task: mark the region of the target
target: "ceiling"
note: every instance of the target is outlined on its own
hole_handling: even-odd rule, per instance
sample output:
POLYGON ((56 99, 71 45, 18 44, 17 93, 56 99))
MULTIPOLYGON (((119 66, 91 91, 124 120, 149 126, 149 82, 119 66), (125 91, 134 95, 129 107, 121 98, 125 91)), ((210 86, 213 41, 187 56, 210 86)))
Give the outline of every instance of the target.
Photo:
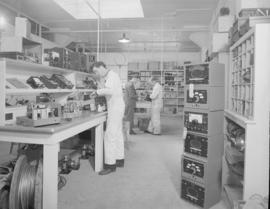
MULTIPOLYGON (((189 35, 194 32, 201 31, 208 31, 213 12, 219 0, 141 0, 141 2, 144 14, 144 18, 115 19, 101 19, 100 24, 100 49, 107 52, 118 51, 183 51, 187 52, 194 51, 198 51, 200 48, 189 39, 189 35), (124 32, 131 41, 129 44, 121 44, 117 42, 124 32)), ((24 14, 32 18, 50 28, 51 32, 56 32, 62 35, 71 37, 68 42, 74 41, 87 42, 87 47, 92 50, 96 50, 97 44, 97 38, 98 24, 97 20, 77 20, 67 13, 52 0, 0 0, 2 2, 20 11, 24 14)))

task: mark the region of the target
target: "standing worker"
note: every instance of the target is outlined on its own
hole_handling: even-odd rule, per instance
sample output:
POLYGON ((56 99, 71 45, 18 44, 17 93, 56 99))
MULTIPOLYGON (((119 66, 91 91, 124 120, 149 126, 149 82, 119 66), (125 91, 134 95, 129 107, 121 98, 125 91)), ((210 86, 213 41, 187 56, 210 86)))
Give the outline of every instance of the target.
POLYGON ((163 101, 162 97, 163 95, 162 91, 162 87, 160 83, 160 77, 156 76, 152 77, 151 77, 150 81, 153 86, 153 89, 151 94, 150 95, 150 99, 152 100, 151 109, 151 118, 149 123, 148 128, 146 132, 149 133, 156 135, 160 135, 161 133, 161 128, 160 115, 161 109, 163 105, 163 101))
POLYGON ((137 103, 138 97, 136 92, 136 88, 137 86, 139 81, 137 77, 132 77, 130 81, 126 84, 125 89, 125 97, 124 95, 125 101, 125 117, 124 117, 126 121, 129 121, 130 125, 130 134, 136 134, 133 129, 134 127, 134 110, 136 106, 136 101, 137 103))
POLYGON ((91 95, 102 95, 106 97, 108 113, 107 122, 107 126, 104 139, 105 162, 104 169, 98 173, 100 175, 106 175, 116 170, 116 167, 124 167, 124 142, 122 129, 123 125, 122 123, 124 114, 125 107, 122 90, 121 81, 119 77, 116 73, 111 70, 107 69, 105 64, 102 62, 97 62, 93 64, 93 72, 99 76, 105 81, 104 88, 100 88, 91 95))

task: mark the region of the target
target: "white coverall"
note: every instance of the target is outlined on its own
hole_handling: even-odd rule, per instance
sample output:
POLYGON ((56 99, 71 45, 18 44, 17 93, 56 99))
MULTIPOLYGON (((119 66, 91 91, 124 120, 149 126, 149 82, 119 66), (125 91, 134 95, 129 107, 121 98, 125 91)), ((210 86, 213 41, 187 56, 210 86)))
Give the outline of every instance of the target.
POLYGON ((163 105, 163 101, 162 97, 163 95, 162 91, 162 87, 157 81, 154 86, 151 94, 150 97, 152 100, 151 119, 149 123, 148 130, 150 132, 154 134, 160 134, 161 132, 160 115, 161 109, 163 105))
POLYGON ((105 78, 105 87, 97 90, 97 95, 103 95, 106 97, 108 113, 107 124, 104 140, 105 160, 105 164, 110 165, 114 165, 118 159, 119 160, 124 159, 124 142, 122 129, 125 106, 123 98, 122 88, 120 79, 118 75, 114 72, 110 70, 105 78))

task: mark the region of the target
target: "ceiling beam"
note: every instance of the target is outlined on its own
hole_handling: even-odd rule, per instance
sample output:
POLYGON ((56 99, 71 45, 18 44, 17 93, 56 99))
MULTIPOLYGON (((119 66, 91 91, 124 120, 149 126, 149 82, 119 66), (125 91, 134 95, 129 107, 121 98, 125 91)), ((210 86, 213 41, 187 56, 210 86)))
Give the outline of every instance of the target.
POLYGON ((98 31, 99 30, 71 30, 67 28, 51 29, 48 31, 43 31, 43 33, 95 33, 99 32, 104 33, 110 33, 114 32, 116 33, 125 31, 126 32, 185 32, 204 31, 209 31, 209 26, 198 26, 196 27, 190 27, 174 29, 163 29, 159 28, 155 29, 102 29, 98 31))

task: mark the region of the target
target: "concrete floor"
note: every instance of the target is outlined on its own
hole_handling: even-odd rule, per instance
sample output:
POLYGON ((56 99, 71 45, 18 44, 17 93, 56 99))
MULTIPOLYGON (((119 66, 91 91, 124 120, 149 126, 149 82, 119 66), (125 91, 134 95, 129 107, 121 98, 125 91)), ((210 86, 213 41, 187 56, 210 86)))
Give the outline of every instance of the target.
MULTIPOLYGON (((136 209, 196 209, 199 208, 185 201, 180 198, 181 164, 181 156, 183 152, 183 140, 181 136, 182 119, 174 116, 172 117, 162 117, 162 136, 155 136, 147 134, 131 135, 128 151, 126 148, 126 163, 124 168, 119 168, 116 172, 106 176, 100 176, 94 172, 89 161, 81 161, 81 170, 73 172, 67 176, 67 185, 59 193, 59 209, 66 209, 136 209)), ((221 201, 210 209, 226 209, 225 203, 221 201)))
MULTIPOLYGON (((94 172, 90 162, 87 160, 81 160, 81 167, 79 171, 74 171, 70 174, 65 176, 67 183, 59 192, 59 209, 154 209, 196 209, 199 208, 185 201, 180 198, 181 164, 181 156, 183 152, 183 140, 181 136, 182 118, 173 116, 169 117, 162 116, 162 136, 156 136, 145 134, 132 135, 130 138, 129 148, 125 151, 126 159, 124 168, 119 168, 116 172, 106 176, 100 176, 94 172)), ((0 143, 0 163, 6 160, 9 147, 9 143, 0 143)), ((210 209, 227 209, 225 204, 222 200, 210 209)))

